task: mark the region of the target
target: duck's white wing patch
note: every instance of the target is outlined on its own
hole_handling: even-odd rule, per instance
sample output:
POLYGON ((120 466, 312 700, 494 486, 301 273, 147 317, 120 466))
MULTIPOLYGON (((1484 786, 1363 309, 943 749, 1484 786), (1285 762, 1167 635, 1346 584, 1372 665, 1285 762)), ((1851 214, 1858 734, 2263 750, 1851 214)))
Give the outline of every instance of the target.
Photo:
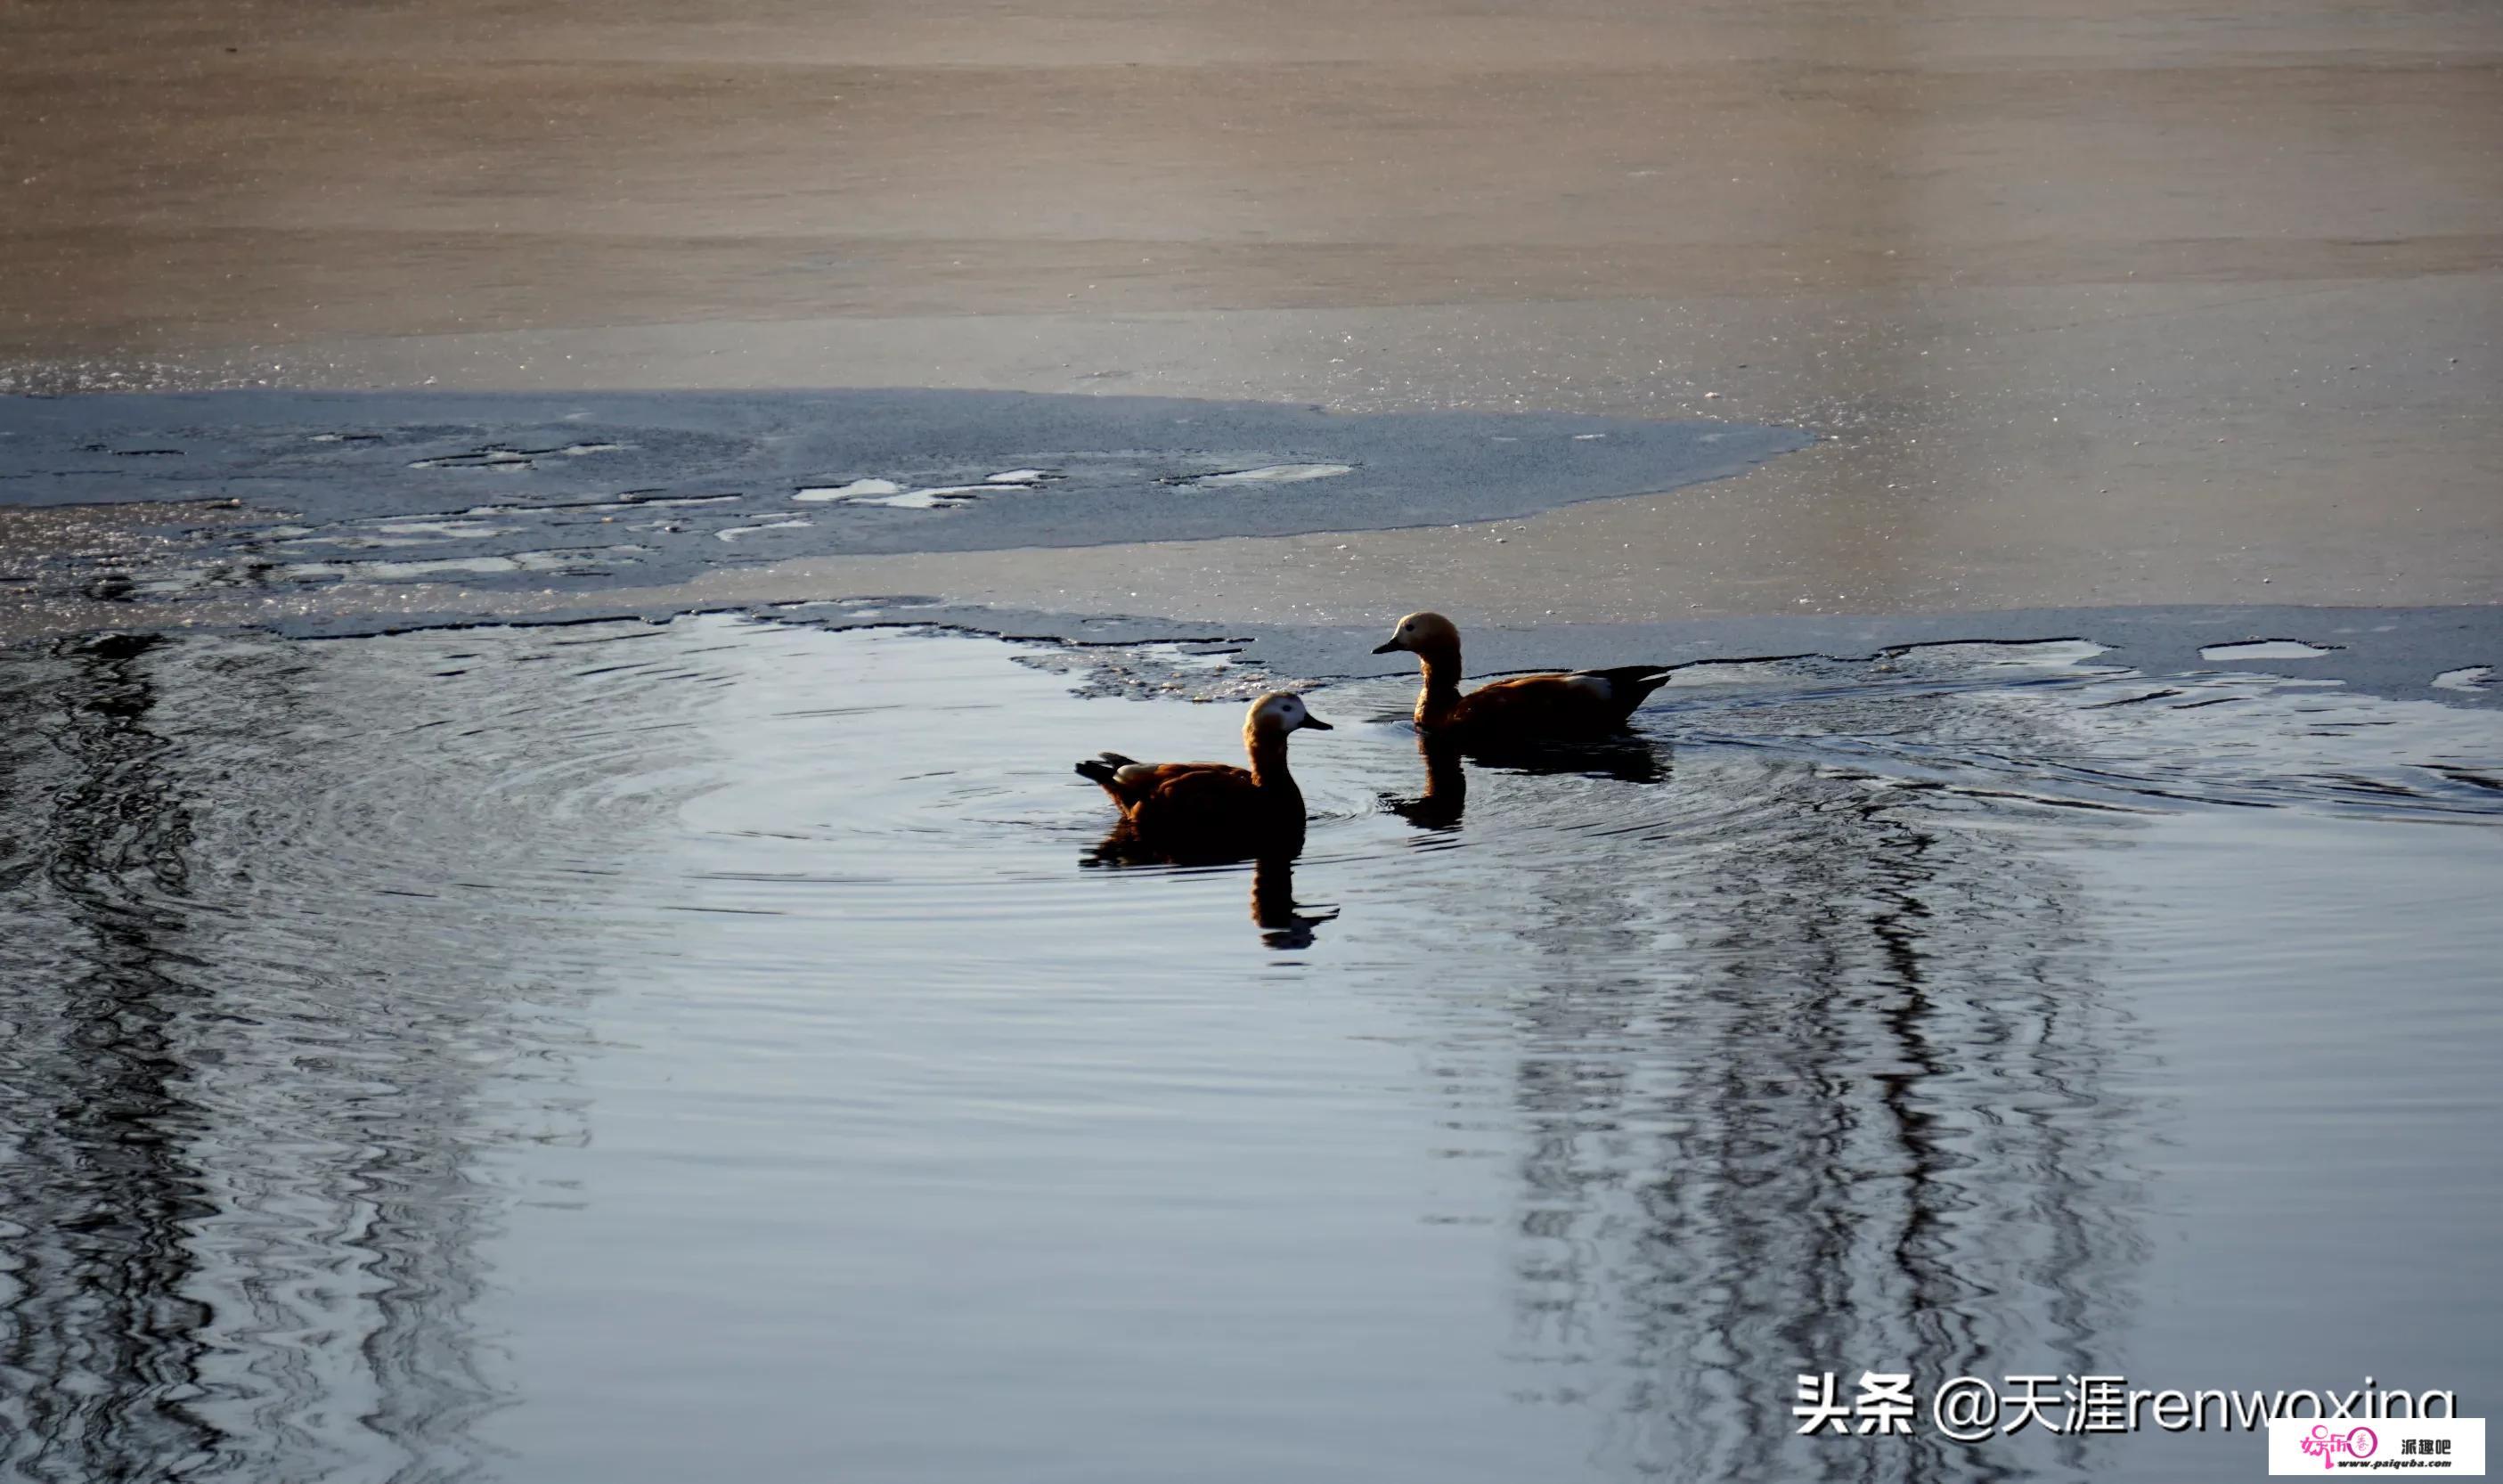
POLYGON ((1575 674, 1567 677, 1568 683, 1598 702, 1605 703, 1613 701, 1614 683, 1606 676, 1594 674, 1575 674))

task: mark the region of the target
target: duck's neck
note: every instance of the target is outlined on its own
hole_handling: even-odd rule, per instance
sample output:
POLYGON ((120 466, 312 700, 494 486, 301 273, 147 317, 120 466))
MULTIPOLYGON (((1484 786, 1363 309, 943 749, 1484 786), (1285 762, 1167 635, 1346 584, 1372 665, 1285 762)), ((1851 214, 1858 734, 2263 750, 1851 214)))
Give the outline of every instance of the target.
POLYGON ((1293 791, 1297 788, 1287 766, 1287 739, 1284 733, 1246 733, 1246 743, 1253 783, 1261 788, 1293 791))
POLYGON ((1430 726, 1457 707, 1460 698, 1459 683, 1461 675, 1460 656, 1455 647, 1447 651, 1419 651, 1419 659, 1423 675, 1423 685, 1415 714, 1419 724, 1430 726))

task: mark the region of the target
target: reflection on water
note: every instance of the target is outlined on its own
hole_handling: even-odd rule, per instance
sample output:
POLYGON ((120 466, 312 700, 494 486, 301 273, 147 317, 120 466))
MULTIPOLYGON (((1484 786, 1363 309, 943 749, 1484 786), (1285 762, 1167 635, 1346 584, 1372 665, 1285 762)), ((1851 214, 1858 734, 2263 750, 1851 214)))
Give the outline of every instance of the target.
MULTIPOLYGON (((1295 898, 1293 855, 1272 854, 1246 861, 1221 864, 1250 867, 1250 915, 1264 944, 1273 949, 1299 949, 1312 948, 1315 928, 1338 915, 1335 908, 1321 908, 1308 914, 1295 898)), ((1208 863, 1171 860, 1154 851, 1143 850, 1128 831, 1117 829, 1080 858, 1084 866, 1121 868, 1189 867, 1208 863)))
POLYGON ((1410 798, 1385 792, 1379 796, 1380 803, 1420 830, 1443 834, 1457 829, 1465 814, 1467 796, 1467 776, 1460 750, 1456 746, 1418 736, 1415 748, 1423 766, 1422 793, 1410 798))
POLYGON ((448 1477, 479 1466, 466 1431, 497 1398, 467 1312, 481 1282, 475 1248, 503 1202, 472 1166, 479 1143, 576 1133, 561 1099, 534 1097, 525 1118, 481 1122, 487 1087, 532 1082, 519 1067, 577 1034, 523 1009, 531 940, 558 927, 485 857, 457 854, 462 832, 421 825, 459 801, 398 793, 426 769, 427 742, 391 707, 408 673, 343 673, 290 646, 106 638, 0 665, 0 711, 9 718, 8 800, 0 848, 7 928, 0 950, 0 1136, 6 1137, 0 1363, 10 1380, 0 1473, 43 1479, 448 1477))
POLYGON ((1468 792, 1466 764, 1509 774, 1597 777, 1637 784, 1662 782, 1671 765, 1671 748, 1665 741, 1630 732, 1623 737, 1547 743, 1520 743, 1471 750, 1450 741, 1418 736, 1415 748, 1423 765, 1423 791, 1410 798, 1387 791, 1377 796, 1381 805, 1422 831, 1440 833, 1457 830, 1465 815, 1468 792))
POLYGON ((1295 897, 1292 859, 1275 856, 1255 862, 1251 892, 1252 920, 1261 929, 1262 942, 1271 949, 1293 949, 1312 948, 1315 930, 1321 924, 1334 919, 1338 914, 1336 908, 1322 908, 1307 913, 1295 897))
MULTIPOLYGON (((1381 720, 1296 754, 1314 820, 1301 857, 1221 867, 1145 864, 1101 849, 1101 796, 1065 767, 1107 734, 1178 757, 1230 742, 1234 707, 1090 699, 987 639, 696 620, 335 641, 113 638, 0 657, 8 787, 0 803, 0 1471, 38 1479, 487 1477, 656 1479, 791 1466, 894 1479, 1231 1477, 2110 1477, 2167 1455, 1794 1438, 1795 1372, 2157 1372, 2144 1274, 2233 1262, 2239 1234, 2181 1217, 2171 1061, 2197 1050, 2151 1030, 2250 951, 2229 881, 2202 901, 2174 839, 2243 841, 2255 878, 2335 867, 2322 842, 2409 841, 2365 889, 2430 942, 2491 935, 2443 904, 2503 883, 2494 717, 2233 673, 2149 678, 2096 668, 2092 646, 1937 646, 1868 666, 1810 661, 1690 670, 1623 743, 1529 757, 1459 758, 1381 720)), ((2405 992, 2467 1045, 2501 1031, 2461 971, 2424 971, 2405 992)), ((2418 1103, 2437 1142, 2491 1126, 2492 1092, 2437 1080, 2418 1103)), ((1396 716, 1405 687, 1383 681, 1338 709, 1396 716)), ((2503 1374, 2486 1329, 2462 1328, 2453 1357, 2503 1374)), ((2243 1318, 2256 1364, 2281 1334, 2243 1318)))
POLYGON ((164 1026, 194 994, 167 968, 189 923, 154 899, 182 891, 190 820, 158 763, 167 743, 149 728, 156 695, 139 666, 154 640, 106 638, 76 650, 57 692, 45 698, 60 767, 51 777, 32 766, 30 736, 13 736, 10 792, 19 804, 49 800, 49 819, 14 819, 6 866, 14 899, 40 879, 57 912, 50 924, 12 920, 13 941, 49 929, 75 944, 73 957, 38 995, 13 994, 5 1044, 8 1084, 25 1098, 10 1110, 4 1229, 9 1243, 7 1372, 33 1384, 12 1386, 11 1463, 60 1477, 137 1478, 211 1448, 215 1432, 169 1401, 168 1388, 194 1386, 207 1350, 199 1334, 209 1314, 187 1296, 193 1268, 184 1223, 207 1213, 181 1133, 198 1115, 164 1026), (19 835, 29 825, 57 845, 31 850, 19 835))
MULTIPOLYGON (((1510 973, 1520 1205, 1510 1223, 1517 1317, 1509 1355, 1532 1369, 1513 1395, 1613 1413, 1601 1455, 1623 1472, 1702 1477, 1863 1476, 1867 1455, 1800 1453, 1788 1393, 1766 1379, 1858 1363, 1961 1374, 2005 1354, 2089 1371, 2107 1327, 2126 1316, 2138 1244, 2126 1154, 2110 1127, 2139 1116, 2110 1087, 2109 1063, 2136 1051, 2125 1014, 2107 1000, 2077 883, 2041 846, 2069 829, 2028 805, 1977 828, 1904 809, 1904 787, 1829 763, 1771 761, 1756 751, 1696 748, 1666 799, 1625 791, 1672 781, 1668 743, 1647 734, 1619 742, 1477 760, 1490 807, 1468 815, 1469 766, 1452 748, 1420 742, 1423 793, 1383 802, 1416 828, 1443 835, 1485 826, 1512 852, 1534 841, 1555 852, 1514 913, 1468 926, 1519 942, 1510 973), (1513 778, 1572 779, 1566 790, 1524 791, 1513 778)), ((1943 1477, 1964 1451, 1917 1436, 1886 1467, 1943 1477)), ((1789 725, 1833 697, 1787 686, 1777 694, 1789 725)), ((2070 848, 2118 845, 2091 826, 2059 842, 2070 848)), ((1896 725, 1922 720, 1897 697, 1896 725)))
MULTIPOLYGON (((1550 1394, 1605 1402, 1626 1414, 1628 1461, 1654 1469, 1709 1459, 1708 1477, 1858 1475, 1866 1460, 1784 1458, 1792 1396, 1766 1383, 1770 1375, 1912 1363, 1926 1375, 1986 1370, 1991 1356, 2027 1356, 2065 1371, 2087 1371, 2134 1299, 2126 1273, 2140 1247, 2127 1150, 2110 1129, 2143 1122, 2109 1073, 2136 1050, 2126 1017, 2097 983, 2103 948, 2079 917, 2077 882, 2024 837, 1934 824, 1850 784, 1802 772, 1771 777, 1745 846, 1703 858, 1637 895, 1620 881, 1562 878, 1530 936, 1556 965, 1519 998, 1524 1041, 1516 1102, 1527 1138, 1516 1256, 1526 1349, 1558 1367, 1550 1394), (1684 946, 1691 978, 1664 997, 1623 939, 1643 904, 1661 925, 1651 950, 1684 946), (1575 971, 1592 961, 1625 965, 1603 976, 1575 971)), ((1913 1438, 1911 1473, 1933 1477, 1949 1463, 1932 1437, 1913 1438)))

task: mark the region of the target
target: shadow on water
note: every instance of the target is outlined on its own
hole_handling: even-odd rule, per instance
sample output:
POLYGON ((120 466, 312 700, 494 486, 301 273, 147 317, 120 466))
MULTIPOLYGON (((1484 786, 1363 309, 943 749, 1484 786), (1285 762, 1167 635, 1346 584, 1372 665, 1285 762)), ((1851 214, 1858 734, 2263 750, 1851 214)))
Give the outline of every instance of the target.
MULTIPOLYGON (((1455 756, 1397 725, 1348 725, 1295 753, 1312 818, 1301 852, 1223 865, 1143 858, 1064 761, 1119 739, 1186 757, 1232 734, 1231 707, 1093 700, 991 640, 705 619, 298 644, 253 638, 110 639, 0 656, 8 788, 0 796, 1 1470, 39 1479, 483 1476, 504 1457, 544 1477, 654 1477, 842 1440, 876 1476, 968 1475, 1004 1450, 1142 1480, 1260 1438, 1222 1478, 1299 1477, 1356 1454, 1378 1478, 1449 1477, 1460 1454, 1506 1477, 2094 1477, 2091 1452, 1794 1437, 1794 1375, 2104 1370, 2145 1305, 2149 1173, 2169 1114, 2143 1090, 2164 1059, 2123 985, 2133 922, 2109 897, 2109 857, 2161 867, 2166 817, 2413 828, 2434 871, 2477 871, 2495 816, 2493 719, 2223 673, 2149 679, 2091 667, 2092 646, 1945 646, 1874 665, 1793 662, 1685 671, 1622 742, 1531 755, 1455 756), (669 1323, 613 1300, 654 1290, 669 1323)), ((1337 686, 1356 714, 1399 708, 1402 683, 1337 686)), ((2196 952, 2230 962, 2249 934, 2219 913, 2196 952)))

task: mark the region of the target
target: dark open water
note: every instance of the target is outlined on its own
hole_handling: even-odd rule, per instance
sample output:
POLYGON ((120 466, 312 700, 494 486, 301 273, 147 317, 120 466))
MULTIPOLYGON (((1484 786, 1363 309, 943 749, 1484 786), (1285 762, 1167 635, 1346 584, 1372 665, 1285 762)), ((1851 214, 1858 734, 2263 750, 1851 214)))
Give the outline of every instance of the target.
MULTIPOLYGON (((52 1480, 1463 1480, 2257 1476, 2258 1436, 1792 1440, 1796 1372, 2119 1373, 2144 1388, 2440 1386, 2488 1415, 2502 1378, 2502 1007, 2503 715, 2247 676, 2112 673, 2084 646, 1940 646, 1874 665, 1811 662, 1692 670, 1644 715, 1645 742, 1564 771, 1426 774, 1390 683, 1328 686, 1293 756, 1318 818, 1292 872, 1088 865, 1110 811, 1068 765, 1105 746, 1148 756, 1230 756, 1240 707, 1073 695, 1085 658, 964 637, 690 620, 305 643, 244 638, 101 639, 0 657, 0 1474, 52 1480)), ((1185 666, 1176 684, 1229 696, 1252 682, 1185 666)))

